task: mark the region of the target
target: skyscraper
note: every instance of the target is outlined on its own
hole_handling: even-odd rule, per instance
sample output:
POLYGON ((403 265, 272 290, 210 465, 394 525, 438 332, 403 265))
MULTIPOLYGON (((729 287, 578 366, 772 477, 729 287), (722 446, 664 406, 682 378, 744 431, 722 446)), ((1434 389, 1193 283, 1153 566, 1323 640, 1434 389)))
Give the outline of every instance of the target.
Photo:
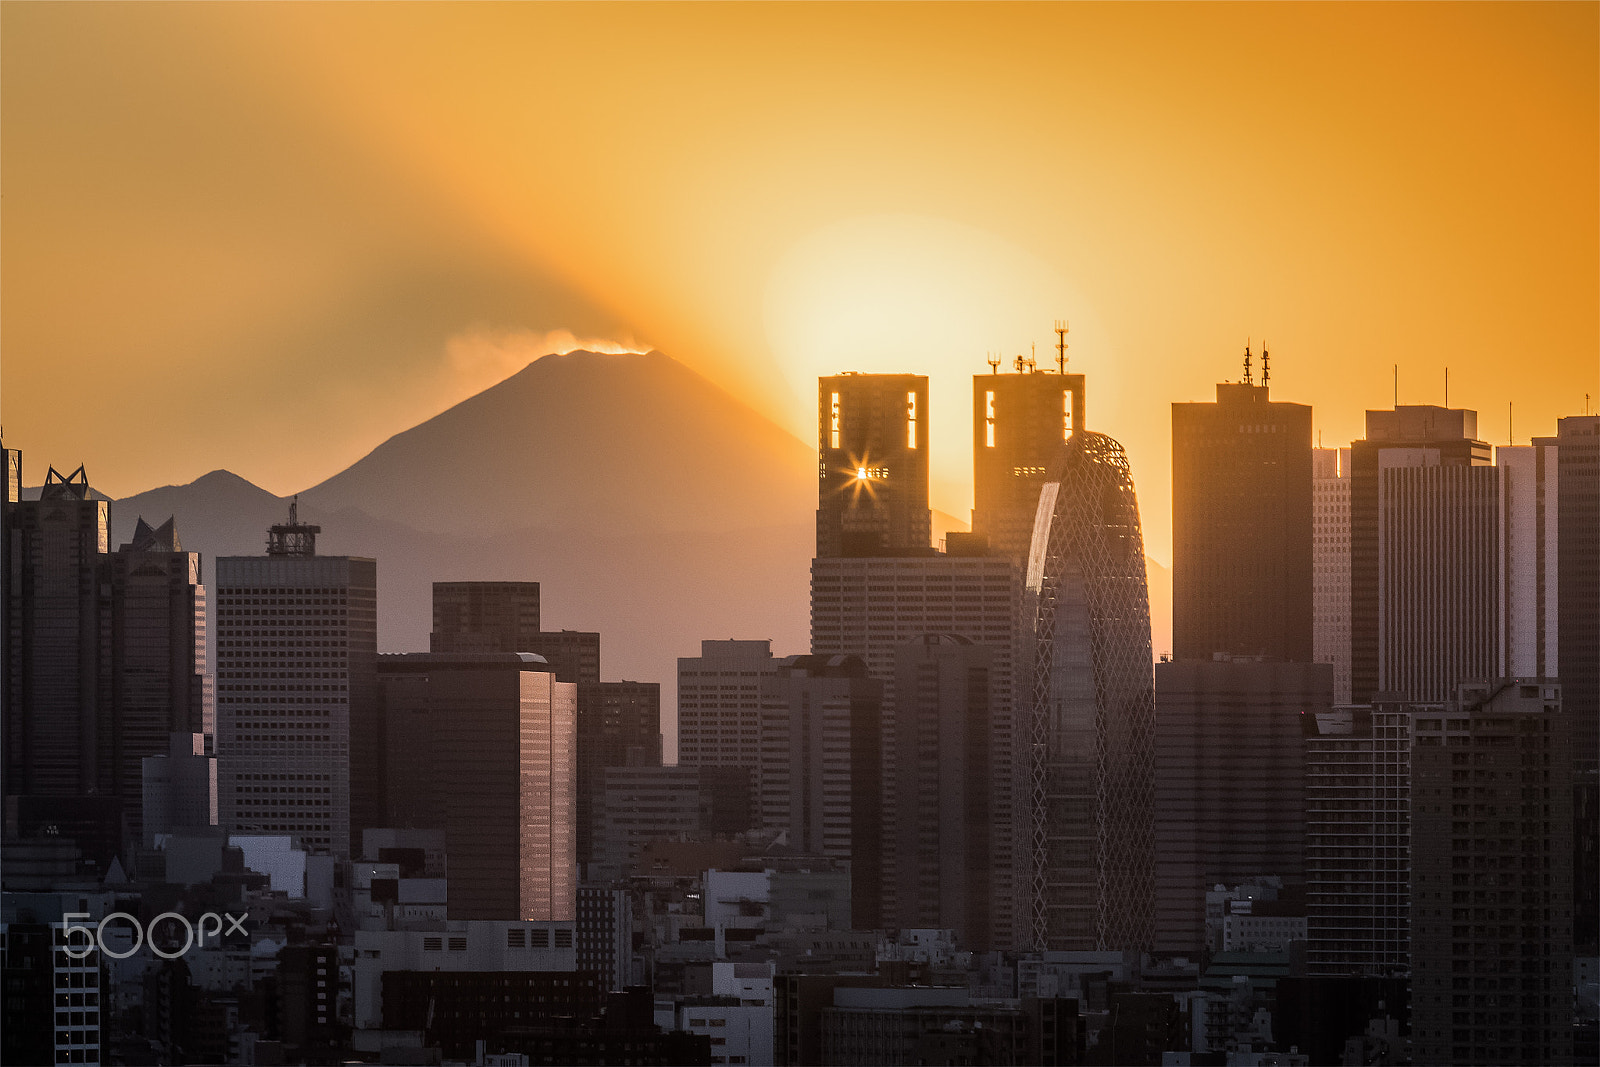
MULTIPOLYGON (((820 380, 818 542, 812 569, 812 654, 862 656, 869 676, 883 685, 882 728, 887 738, 895 729, 895 649, 931 634, 952 634, 993 647, 993 734, 988 771, 992 799, 990 836, 994 935, 1000 948, 1026 942, 1026 924, 1016 905, 1027 854, 1019 829, 1026 799, 1011 689, 1021 567, 1006 557, 968 550, 946 556, 929 547, 927 379, 921 376, 848 374, 820 380)), ((883 909, 893 915, 898 842, 888 833, 882 841, 883 909)), ((882 773, 883 817, 887 826, 896 820, 896 775, 886 763, 882 773)))
POLYGON ((1042 492, 1029 563, 1023 618, 1031 629, 1032 695, 1032 943, 1041 949, 1147 950, 1154 940, 1154 717, 1148 600, 1140 522, 1131 474, 1122 447, 1105 435, 1080 430, 1068 441, 1042 492))
POLYGON ((852 921, 867 929, 881 925, 881 844, 884 836, 879 785, 881 770, 881 685, 867 677, 866 665, 857 656, 787 656, 761 684, 761 760, 757 774, 760 818, 763 829, 785 831, 789 848, 851 861, 852 921))
POLYGON ((103 557, 109 552, 109 501, 93 498, 82 466, 66 476, 50 467, 38 500, 7 502, 8 601, 6 605, 5 786, 7 795, 87 796, 100 793, 103 633, 100 590, 103 557))
POLYGON ((143 760, 168 753, 172 734, 210 739, 214 732, 213 683, 206 670, 207 605, 199 554, 183 551, 172 517, 156 529, 140 518, 131 541, 106 559, 106 584, 110 589, 108 671, 110 718, 104 726, 102 787, 124 799, 126 830, 131 840, 142 841, 143 760))
POLYGON ((1313 449, 1312 531, 1313 553, 1313 657, 1316 662, 1334 664, 1334 702, 1344 704, 1350 703, 1350 448, 1327 449, 1313 449))
POLYGON ((1158 951, 1194 955, 1205 943, 1205 892, 1216 884, 1237 885, 1276 875, 1287 885, 1302 884, 1304 865, 1305 783, 1303 721, 1330 708, 1333 670, 1329 664, 1246 661, 1160 662, 1155 671, 1156 882, 1158 951))
POLYGON ((1498 650, 1498 479, 1488 444, 1476 439, 1477 415, 1471 410, 1412 405, 1366 413, 1366 439, 1352 443, 1350 526, 1352 700, 1368 704, 1376 691, 1395 692, 1406 700, 1447 700, 1459 680, 1495 676, 1498 650))
POLYGON ((1463 683, 1441 717, 1417 718, 1411 758, 1411 952, 1413 1061, 1418 1064, 1560 1064, 1572 1062, 1572 995, 1571 766, 1559 684, 1552 679, 1522 678, 1463 683))
POLYGON ((896 704, 895 728, 884 737, 886 763, 896 776, 896 821, 884 831, 896 840, 894 913, 883 916, 884 927, 954 929, 962 948, 984 952, 993 947, 994 854, 989 840, 994 828, 990 748, 997 734, 992 717, 992 648, 955 636, 930 635, 895 650, 896 704))
POLYGON ((294 504, 287 522, 270 528, 267 556, 217 559, 217 748, 219 760, 219 816, 230 832, 292 834, 310 851, 347 856, 361 829, 381 825, 382 759, 376 688, 376 562, 370 558, 316 556, 315 539, 320 527, 299 522, 294 504))
MULTIPOLYGON (((15 803, 22 833, 43 819, 64 836, 78 835, 84 852, 102 863, 141 840, 142 760, 167 752, 170 733, 210 733, 210 691, 205 673, 206 601, 198 554, 182 552, 172 519, 155 530, 140 519, 132 541, 113 553, 109 551, 110 503, 95 499, 82 466, 68 476, 51 469, 38 501, 4 501, 6 541, 4 741, 6 795, 29 798, 15 803)), ((16 483, 20 483, 20 454, 7 451, 16 483)))
POLYGON ((1414 714, 1442 715, 1443 705, 1421 705, 1383 699, 1372 705, 1347 706, 1316 713, 1306 724, 1305 851, 1308 933, 1308 973, 1320 976, 1384 977, 1404 973, 1409 965, 1411 908, 1411 756, 1414 714))
POLYGON ((1574 786, 1574 939, 1580 954, 1592 956, 1600 952, 1600 416, 1586 415, 1558 419, 1557 570, 1558 661, 1564 712, 1571 725, 1574 786))
MULTIPOLYGON (((604 787, 604 769, 608 767, 660 767, 662 760, 662 738, 660 726, 661 696, 659 683, 624 681, 583 681, 576 684, 576 785, 575 802, 578 858, 580 863, 592 860, 593 836, 604 787)), ((565 681, 556 670, 550 671, 557 681, 565 681)))
POLYGON ((1059 326, 1058 368, 1055 373, 1035 371, 1031 361, 1016 360, 1016 374, 999 374, 999 361, 991 360, 992 374, 973 377, 974 485, 973 532, 986 537, 995 553, 1010 558, 1020 566, 1026 566, 1040 489, 1062 445, 1075 429, 1084 426, 1085 380, 1081 374, 1066 374, 1065 326, 1059 326))
POLYGON ((556 681, 541 658, 531 653, 421 653, 379 656, 387 762, 386 815, 394 826, 444 830, 447 854, 450 919, 563 921, 576 919, 577 869, 576 838, 576 685, 556 681))
POLYGON ((931 551, 931 515, 928 505, 928 381, 926 376, 848 373, 819 379, 819 501, 817 515, 817 557, 925 555, 931 551))
MULTIPOLYGON (((1015 672, 1021 597, 1019 568, 1005 557, 930 554, 911 558, 817 558, 812 565, 812 652, 819 655, 850 654, 862 656, 870 677, 883 684, 883 731, 893 737, 897 715, 896 651, 931 634, 955 635, 992 649, 988 781, 990 796, 993 935, 999 947, 1022 947, 1030 936, 1025 901, 1029 828, 1026 724, 1018 724, 1015 672)), ((882 846, 885 875, 884 907, 890 915, 896 907, 894 876, 899 841, 886 833, 882 846)), ((896 769, 887 761, 883 770, 884 820, 891 825, 897 817, 896 769)))
POLYGON ((1217 384, 1215 403, 1176 403, 1172 404, 1174 652, 1178 660, 1209 659, 1215 653, 1257 655, 1284 661, 1312 661, 1312 524, 1311 407, 1269 400, 1267 354, 1263 349, 1263 383, 1253 384, 1247 347, 1244 382, 1217 384))

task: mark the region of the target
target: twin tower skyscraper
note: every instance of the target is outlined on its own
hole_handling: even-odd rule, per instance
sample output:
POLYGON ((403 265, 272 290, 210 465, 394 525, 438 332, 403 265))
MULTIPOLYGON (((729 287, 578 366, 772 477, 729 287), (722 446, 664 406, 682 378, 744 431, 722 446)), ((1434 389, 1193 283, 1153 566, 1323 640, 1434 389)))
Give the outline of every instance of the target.
POLYGON ((882 856, 854 856, 855 879, 878 876, 885 924, 960 927, 974 948, 1148 949, 1153 939, 1153 704, 1148 596, 1137 502, 1125 454, 1115 440, 1085 429, 1085 377, 1066 372, 1064 336, 1053 371, 1019 358, 1010 374, 991 361, 991 374, 973 376, 974 507, 971 533, 949 533, 942 551, 933 547, 929 493, 928 378, 917 375, 844 374, 820 379, 817 555, 812 568, 812 652, 861 656, 882 687, 882 856), (953 661, 965 683, 907 670, 907 647, 919 644, 953 661), (942 906, 959 883, 963 915, 942 906))

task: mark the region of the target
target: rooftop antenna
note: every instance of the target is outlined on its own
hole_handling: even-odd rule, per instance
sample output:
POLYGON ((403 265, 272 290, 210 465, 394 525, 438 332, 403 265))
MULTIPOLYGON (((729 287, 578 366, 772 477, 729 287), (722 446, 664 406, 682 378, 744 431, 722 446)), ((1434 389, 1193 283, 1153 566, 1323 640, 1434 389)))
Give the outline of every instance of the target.
POLYGON ((1065 338, 1068 331, 1068 326, 1066 320, 1056 320, 1054 328, 1058 336, 1057 353, 1058 370, 1060 374, 1065 374, 1066 355, 1067 345, 1065 338))
POLYGON ((1244 367, 1243 384, 1249 385, 1253 383, 1251 364, 1251 355, 1250 344, 1247 338, 1244 359, 1244 367))
POLYGON ((1266 387, 1270 379, 1269 360, 1269 354, 1266 341, 1264 341, 1261 355, 1262 375, 1261 381, 1264 388, 1266 387))
POLYGON ((1019 353, 1013 360, 1014 368, 1018 374, 1022 373, 1026 364, 1026 359, 1019 353))
POLYGON ((1584 414, 1588 416, 1591 397, 1589 393, 1584 393, 1584 414))
POLYGON ((986 361, 991 368, 991 374, 998 374, 998 369, 1002 361, 1000 357, 995 356, 991 353, 986 353, 986 361))

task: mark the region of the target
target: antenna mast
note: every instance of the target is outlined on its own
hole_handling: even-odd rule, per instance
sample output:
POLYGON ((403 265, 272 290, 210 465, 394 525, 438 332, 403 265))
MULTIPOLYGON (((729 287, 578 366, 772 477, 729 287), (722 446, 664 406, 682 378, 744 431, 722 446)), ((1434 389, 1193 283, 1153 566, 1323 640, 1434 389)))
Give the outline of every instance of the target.
POLYGON ((1261 381, 1264 388, 1267 386, 1270 378, 1269 361, 1269 354, 1266 342, 1264 341, 1261 356, 1262 376, 1261 381))
POLYGON ((1001 357, 995 356, 991 353, 986 353, 986 361, 991 368, 991 374, 998 374, 998 369, 1002 361, 1001 357))
POLYGON ((1064 375, 1067 358, 1066 352, 1067 346, 1065 338, 1068 331, 1068 326, 1066 320, 1056 320, 1055 325, 1055 331, 1058 336, 1057 352, 1058 372, 1064 375))
POLYGON ((1251 361, 1251 351, 1248 339, 1244 356, 1244 363, 1243 384, 1249 385, 1253 384, 1251 361))

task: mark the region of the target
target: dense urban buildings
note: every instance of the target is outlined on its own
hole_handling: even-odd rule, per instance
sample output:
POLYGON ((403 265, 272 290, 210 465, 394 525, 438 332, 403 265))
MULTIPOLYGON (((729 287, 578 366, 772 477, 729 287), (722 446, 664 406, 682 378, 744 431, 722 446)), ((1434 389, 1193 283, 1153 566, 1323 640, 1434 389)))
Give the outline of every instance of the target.
POLYGON ((819 379, 819 499, 817 515, 817 557, 927 554, 931 541, 931 515, 928 505, 929 450, 928 419, 928 380, 925 375, 847 374, 819 379))
POLYGON ((371 558, 315 555, 317 526, 300 522, 292 505, 288 522, 271 527, 267 556, 217 559, 217 750, 219 758, 219 815, 227 831, 248 834, 291 834, 309 850, 348 857, 362 829, 381 825, 382 761, 380 724, 377 717, 376 638, 377 566, 371 558))
POLYGON ((1023 611, 1031 647, 1032 857, 1031 944, 1038 949, 1148 950, 1154 942, 1154 725, 1148 597, 1141 526, 1131 474, 1123 447, 1105 435, 1079 430, 1069 440, 1042 495, 1023 611))
MULTIPOLYGON (((136 525, 120 550, 81 470, 29 493, 9 451, 3 541, 5 739, 34 718, 35 649, 86 657, 69 752, 90 785, 30 796, 7 789, 1 942, 6 1062, 407 1062, 472 1056, 487 1063, 636 1061, 716 1064, 884 1060, 1074 1062, 1593 1062, 1600 1026, 1594 938, 1593 709, 1582 704, 1593 657, 1600 418, 1563 419, 1555 436, 1489 452, 1464 411, 1434 407, 1369 413, 1372 437, 1347 449, 1311 449, 1300 405, 1275 405, 1249 380, 1174 412, 1175 460, 1232 509, 1185 512, 1176 536, 1223 559, 1231 521, 1261 554, 1309 559, 1309 658, 1289 649, 1284 606, 1242 578, 1213 591, 1243 597, 1262 638, 1205 637, 1206 652, 1153 664, 1138 503, 1124 450, 1083 425, 1083 378, 1065 374, 1064 336, 1055 368, 974 376, 975 528, 932 545, 927 527, 927 382, 911 375, 824 378, 810 653, 775 658, 770 641, 709 640, 679 662, 680 765, 661 766, 661 685, 600 679, 599 633, 541 630, 537 582, 457 581, 436 585, 431 652, 376 655, 376 562, 316 554, 318 527, 290 518, 272 527, 267 556, 222 558, 209 628, 200 560, 178 541, 181 519, 136 525), (1353 705, 1355 621, 1369 592, 1372 634, 1370 701, 1353 705), (242 917, 238 930, 184 943, 183 924, 212 909, 242 917), (1352 566, 1367 489, 1372 590, 1352 566), (108 922, 81 959, 63 922, 108 922), (830 482, 829 451, 862 453, 830 482), (215 690, 206 673, 206 637, 217 642, 215 690)), ((1190 617, 1224 628, 1250 613, 1217 600, 1190 617)))
POLYGON ((1018 356, 1013 374, 999 373, 1000 362, 991 359, 992 374, 973 376, 973 463, 974 485, 972 532, 985 538, 994 552, 1026 566, 1040 491, 1062 445, 1075 429, 1084 428, 1085 376, 1065 373, 1065 328, 1060 326, 1057 373, 1041 372, 1018 356))
POLYGON ((140 518, 131 542, 110 550, 110 502, 93 494, 82 466, 67 476, 51 468, 36 500, 20 500, 21 455, 7 449, 16 494, 4 501, 3 567, 6 573, 3 715, 6 795, 12 818, 23 832, 52 827, 57 834, 72 826, 81 846, 101 864, 138 846, 142 839, 143 759, 166 753, 171 732, 212 734, 212 708, 206 652, 206 595, 197 554, 182 551, 173 518, 154 529, 140 518))
POLYGON ((386 816, 392 827, 444 830, 448 861, 450 916, 458 919, 563 921, 575 919, 577 880, 576 826, 577 686, 556 681, 543 660, 531 653, 418 653, 381 656, 377 667, 382 688, 387 777, 386 816))
POLYGON ((1259 656, 1285 661, 1310 662, 1313 658, 1313 617, 1311 407, 1270 400, 1266 349, 1262 349, 1262 382, 1254 385, 1247 347, 1243 382, 1217 384, 1215 403, 1173 403, 1172 408, 1173 591, 1173 648, 1177 660, 1205 660, 1217 653, 1259 656))
POLYGON ((1274 877, 1291 886, 1303 885, 1305 810, 1304 722, 1330 709, 1333 671, 1329 664, 1242 660, 1158 663, 1155 671, 1156 950, 1196 956, 1204 943, 1206 892, 1214 885, 1250 884, 1274 877))
POLYGON ((1312 512, 1313 588, 1313 660, 1334 665, 1334 701, 1346 705, 1351 699, 1350 648, 1351 581, 1350 576, 1350 448, 1317 448, 1312 451, 1313 473, 1312 512))

